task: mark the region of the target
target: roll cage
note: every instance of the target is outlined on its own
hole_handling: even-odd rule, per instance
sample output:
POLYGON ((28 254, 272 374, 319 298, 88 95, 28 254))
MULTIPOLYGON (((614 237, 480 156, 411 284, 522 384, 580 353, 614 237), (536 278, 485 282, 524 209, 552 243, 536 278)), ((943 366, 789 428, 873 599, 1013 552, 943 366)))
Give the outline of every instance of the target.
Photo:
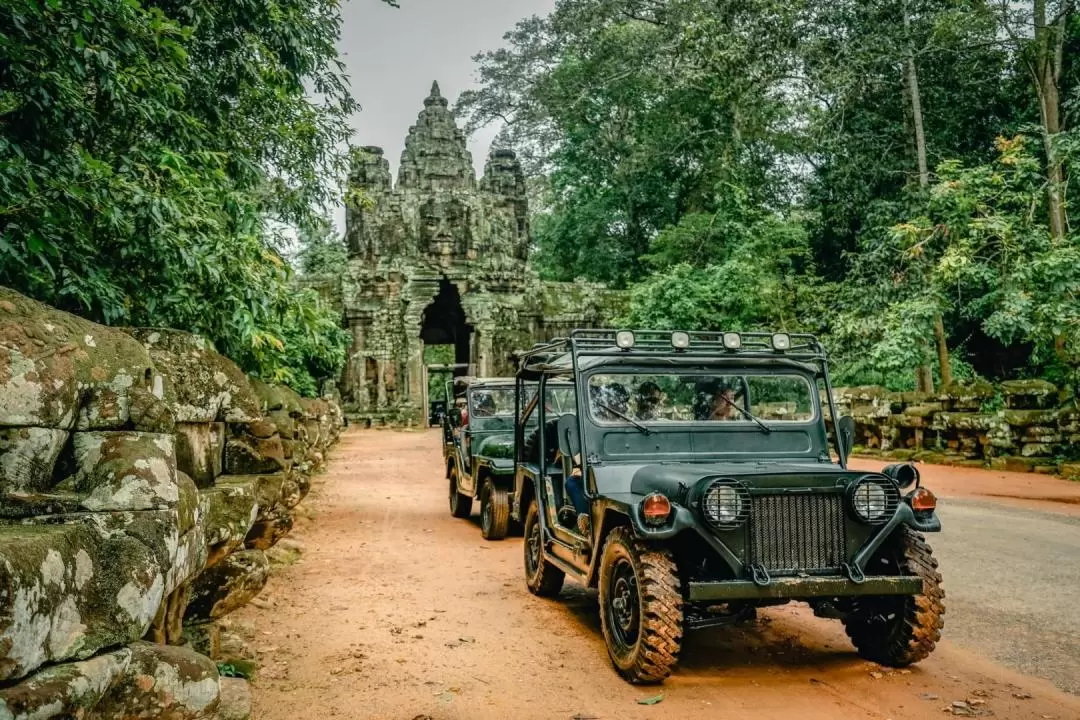
MULTIPOLYGON (((726 359, 764 368, 786 367, 809 374, 822 381, 825 391, 821 420, 826 406, 834 429, 838 427, 839 416, 834 401, 826 351, 816 337, 810 334, 767 333, 757 332, 742 333, 711 331, 677 332, 645 330, 588 329, 572 331, 569 337, 557 338, 519 353, 520 367, 517 377, 519 382, 539 382, 541 391, 548 379, 563 378, 576 380, 580 373, 602 368, 635 367, 667 367, 672 369, 702 367, 704 361, 726 359)), ((841 468, 847 469, 847 453, 838 433, 834 432, 834 443, 841 468)), ((581 454, 583 476, 588 477, 588 454, 581 454)), ((521 395, 519 391, 515 417, 522 418, 521 395)), ((519 422, 517 445, 521 447, 523 430, 519 422)), ((583 401, 579 389, 578 398, 579 410, 583 401)))

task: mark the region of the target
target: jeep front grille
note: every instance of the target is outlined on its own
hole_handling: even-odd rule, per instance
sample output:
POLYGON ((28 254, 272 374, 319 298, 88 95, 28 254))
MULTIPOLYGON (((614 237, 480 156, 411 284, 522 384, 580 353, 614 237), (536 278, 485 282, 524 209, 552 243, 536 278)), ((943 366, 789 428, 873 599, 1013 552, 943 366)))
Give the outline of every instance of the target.
POLYGON ((838 570, 847 559, 843 499, 841 494, 779 494, 753 496, 749 527, 750 541, 750 566, 761 565, 772 574, 794 574, 804 571, 838 570))

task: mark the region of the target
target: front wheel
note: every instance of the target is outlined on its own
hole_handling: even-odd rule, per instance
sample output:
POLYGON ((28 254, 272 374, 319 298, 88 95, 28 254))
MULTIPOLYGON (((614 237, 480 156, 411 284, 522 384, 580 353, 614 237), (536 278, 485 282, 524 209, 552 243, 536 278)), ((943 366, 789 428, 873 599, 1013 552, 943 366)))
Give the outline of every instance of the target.
POLYGON ((501 540, 507 536, 509 528, 509 516, 510 510, 507 490, 496 486, 490 478, 484 482, 481 492, 481 527, 483 537, 488 540, 501 540))
POLYGON ((526 581, 529 591, 535 595, 543 597, 554 597, 561 591, 565 578, 565 573, 546 560, 544 551, 538 504, 535 498, 530 504, 526 517, 524 532, 525 540, 523 544, 526 581))
POLYGON ((921 534, 905 527, 888 544, 872 565, 876 574, 895 574, 921 577, 924 589, 920 594, 909 596, 856 598, 844 621, 846 632, 859 653, 866 658, 887 666, 903 667, 925 659, 934 649, 941 636, 945 609, 941 575, 931 549, 921 534))
POLYGON ((473 498, 461 494, 458 489, 458 474, 456 468, 451 470, 449 480, 449 503, 451 514, 456 518, 467 518, 471 515, 473 498))
POLYGON ((681 586, 675 561, 669 550, 636 540, 628 528, 620 527, 609 533, 602 554, 599 583, 599 600, 602 628, 609 655, 618 672, 631 683, 649 684, 663 682, 677 662, 682 640, 684 619, 681 586))

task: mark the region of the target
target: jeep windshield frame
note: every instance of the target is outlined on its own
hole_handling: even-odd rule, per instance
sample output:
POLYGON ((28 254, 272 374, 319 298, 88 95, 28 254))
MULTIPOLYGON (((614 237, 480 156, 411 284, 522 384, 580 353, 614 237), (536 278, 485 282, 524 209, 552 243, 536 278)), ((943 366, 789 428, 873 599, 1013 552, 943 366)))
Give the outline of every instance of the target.
MULTIPOLYGON (((608 330, 574 330, 569 337, 538 345, 523 354, 519 378, 558 377, 572 379, 577 387, 577 403, 584 464, 599 462, 713 462, 759 460, 832 461, 826 424, 826 408, 835 428, 838 417, 833 400, 825 350, 812 334, 781 334, 779 341, 770 333, 672 332, 640 330, 622 331, 608 330), (589 411, 589 380, 593 375, 634 373, 753 375, 782 375, 803 377, 812 389, 813 418, 802 422, 769 423, 770 433, 748 422, 718 428, 716 422, 648 423, 648 435, 632 425, 597 424, 589 411), (688 342, 676 343, 675 335, 683 335, 688 342), (732 440, 703 441, 707 436, 732 440), (824 386, 825 400, 820 397, 819 382, 824 386), (743 446, 742 452, 727 448, 743 446), (667 435, 671 443, 660 442, 667 435)), ((841 468, 847 468, 847 459, 840 443, 835 444, 841 468)))

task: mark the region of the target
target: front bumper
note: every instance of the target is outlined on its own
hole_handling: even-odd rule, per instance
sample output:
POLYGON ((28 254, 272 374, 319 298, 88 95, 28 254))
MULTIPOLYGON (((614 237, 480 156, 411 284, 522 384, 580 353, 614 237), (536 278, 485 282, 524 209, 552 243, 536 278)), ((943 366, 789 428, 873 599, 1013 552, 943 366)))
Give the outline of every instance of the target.
POLYGON ((881 576, 877 577, 867 577, 863 582, 857 583, 847 578, 823 577, 775 578, 763 586, 751 581, 689 582, 689 598, 690 602, 780 599, 803 599, 807 598, 894 595, 915 595, 924 591, 922 578, 907 576, 881 576))

